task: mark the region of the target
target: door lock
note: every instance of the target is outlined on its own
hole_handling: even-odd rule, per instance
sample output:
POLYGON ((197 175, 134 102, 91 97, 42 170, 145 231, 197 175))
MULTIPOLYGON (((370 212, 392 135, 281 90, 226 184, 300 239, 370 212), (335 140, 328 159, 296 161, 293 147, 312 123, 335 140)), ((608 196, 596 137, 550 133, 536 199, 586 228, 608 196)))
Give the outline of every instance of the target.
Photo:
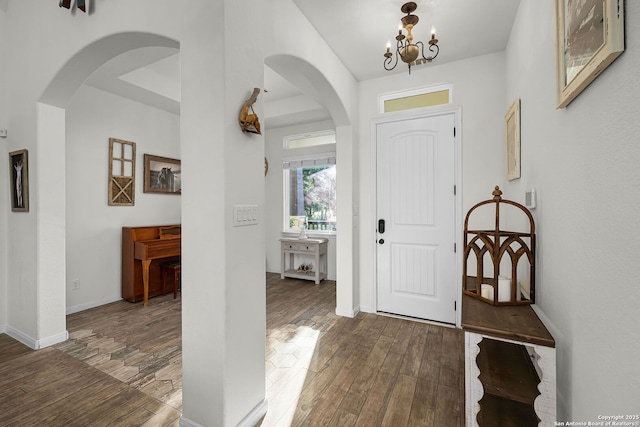
POLYGON ((381 239, 377 242, 380 244, 384 244, 384 239, 381 239))

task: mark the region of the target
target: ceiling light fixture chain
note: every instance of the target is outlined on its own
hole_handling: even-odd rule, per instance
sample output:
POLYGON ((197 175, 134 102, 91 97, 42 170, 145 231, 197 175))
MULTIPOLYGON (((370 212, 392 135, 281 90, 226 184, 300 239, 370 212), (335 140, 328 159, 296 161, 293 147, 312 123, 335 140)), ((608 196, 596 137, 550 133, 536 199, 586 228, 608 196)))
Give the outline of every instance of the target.
POLYGON ((435 35, 435 28, 432 27, 431 38, 428 42, 428 50, 433 55, 426 57, 424 51, 424 43, 420 41, 413 43, 414 37, 412 33, 413 28, 419 22, 419 16, 411 14, 418 8, 415 2, 407 2, 401 6, 401 12, 407 14, 401 20, 401 24, 398 31, 398 35, 395 38, 397 42, 395 53, 395 62, 393 58, 394 54, 391 50, 391 43, 388 42, 385 54, 384 67, 387 71, 393 70, 398 63, 398 57, 404 62, 408 64, 409 74, 411 73, 411 65, 417 63, 430 62, 438 56, 439 52, 438 40, 435 35), (407 35, 403 35, 403 29, 407 31, 407 35))

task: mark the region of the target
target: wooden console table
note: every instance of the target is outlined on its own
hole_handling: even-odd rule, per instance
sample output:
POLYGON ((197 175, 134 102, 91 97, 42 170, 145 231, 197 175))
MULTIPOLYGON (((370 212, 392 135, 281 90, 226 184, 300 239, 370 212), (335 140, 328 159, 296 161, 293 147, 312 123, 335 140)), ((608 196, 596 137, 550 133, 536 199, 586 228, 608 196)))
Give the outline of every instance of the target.
POLYGON ((556 356, 554 339, 530 306, 493 306, 463 294, 462 327, 465 332, 465 374, 466 426, 552 426, 556 420, 556 356))
POLYGON ((279 240, 281 241, 281 278, 289 277, 307 280, 312 280, 317 284, 327 276, 327 255, 328 239, 314 239, 310 238, 306 239, 284 238, 279 240), (294 254, 314 256, 313 271, 307 273, 303 272, 298 272, 294 264, 294 254), (287 255, 289 255, 289 262, 287 267, 287 255))

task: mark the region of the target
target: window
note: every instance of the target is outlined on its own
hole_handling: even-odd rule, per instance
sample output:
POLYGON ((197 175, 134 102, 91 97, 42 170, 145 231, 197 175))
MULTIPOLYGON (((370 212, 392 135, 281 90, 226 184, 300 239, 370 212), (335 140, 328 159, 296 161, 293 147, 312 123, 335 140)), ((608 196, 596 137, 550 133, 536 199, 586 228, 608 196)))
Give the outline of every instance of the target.
POLYGON ((308 147, 332 144, 336 144, 335 133, 332 129, 328 131, 325 131, 289 136, 285 138, 284 145, 285 150, 289 150, 308 147))
POLYGON ((335 131, 329 131, 310 134, 285 137, 285 152, 297 155, 283 158, 284 196, 284 232, 298 232, 303 227, 312 232, 325 233, 336 233, 336 164, 335 151, 321 153, 317 153, 317 149, 310 150, 305 148, 320 146, 327 148, 333 148, 328 144, 335 144, 335 131))
POLYGON ((453 85, 444 85, 434 86, 407 91, 390 93, 379 95, 379 113, 385 113, 406 110, 431 106, 452 104, 453 95, 453 85))

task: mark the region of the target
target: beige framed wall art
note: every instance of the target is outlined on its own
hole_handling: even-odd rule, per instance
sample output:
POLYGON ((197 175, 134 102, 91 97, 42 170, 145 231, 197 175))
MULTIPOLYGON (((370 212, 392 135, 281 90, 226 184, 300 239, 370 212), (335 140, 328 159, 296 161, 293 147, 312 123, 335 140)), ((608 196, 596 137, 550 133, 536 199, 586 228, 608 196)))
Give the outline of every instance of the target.
POLYGON ((520 178, 520 155, 520 99, 516 99, 505 115, 504 120, 505 144, 505 158, 506 176, 507 180, 511 180, 520 178))
POLYGON ((624 0, 556 0, 556 39, 557 61, 557 91, 558 103, 557 108, 564 108, 571 102, 601 73, 624 51, 624 0))

